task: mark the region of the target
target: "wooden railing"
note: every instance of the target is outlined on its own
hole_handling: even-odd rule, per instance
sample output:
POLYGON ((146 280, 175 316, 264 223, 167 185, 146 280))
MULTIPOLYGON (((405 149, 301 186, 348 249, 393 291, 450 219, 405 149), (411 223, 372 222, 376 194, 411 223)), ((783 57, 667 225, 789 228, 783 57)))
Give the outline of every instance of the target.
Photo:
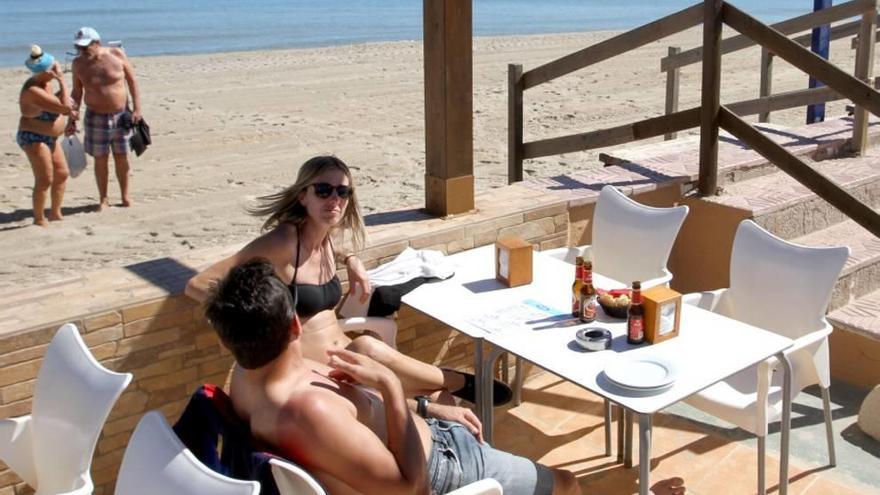
MULTIPOLYGON (((787 92, 771 96, 774 54, 762 46, 759 85, 759 98, 747 101, 760 111, 752 112, 752 106, 746 114, 750 115, 758 113, 760 122, 769 122, 771 112, 773 111, 844 99, 842 95, 822 87, 787 92)), ((701 62, 702 52, 701 46, 684 52, 677 45, 668 48, 668 56, 661 59, 661 72, 666 72, 666 115, 678 111, 680 80, 680 68, 701 62)), ((829 23, 828 18, 837 20, 858 15, 858 2, 850 2, 769 26, 784 34, 790 34, 810 29, 829 23)), ((861 27, 862 21, 858 20, 831 26, 829 30, 829 41, 852 36, 852 49, 857 49, 859 45, 857 34, 861 27)), ((722 53, 727 54, 754 46, 754 42, 747 37, 740 35, 722 40, 722 53)), ((810 46, 812 34, 808 33, 791 39, 803 46, 810 46)), ((676 138, 675 132, 664 136, 667 140, 676 138)), ((734 105, 739 105, 747 102, 737 102, 728 106, 733 109, 734 105)), ((740 116, 745 113, 737 112, 740 116)))
POLYGON ((730 132, 778 167, 880 238, 880 215, 804 162, 765 136, 738 116, 784 107, 794 101, 815 102, 840 95, 856 104, 852 145, 856 152, 864 152, 867 139, 867 113, 880 116, 880 94, 865 82, 872 79, 878 0, 853 0, 833 7, 768 26, 722 0, 704 0, 704 2, 525 72, 519 64, 509 64, 509 139, 508 182, 522 181, 522 161, 526 159, 620 144, 700 126, 700 158, 698 188, 702 195, 715 195, 717 190, 718 135, 720 127, 730 132), (666 57, 664 69, 671 70, 696 60, 702 60, 702 90, 700 107, 690 109, 607 129, 523 143, 523 94, 524 90, 692 27, 701 22, 703 26, 703 46, 666 57), (824 83, 827 87, 764 97, 754 100, 722 106, 720 101, 721 55, 755 44, 824 83), (784 35, 851 17, 861 15, 858 25, 859 44, 854 75, 850 75, 803 47, 798 39, 789 39, 784 35), (722 41, 721 31, 724 23, 741 34, 722 41))

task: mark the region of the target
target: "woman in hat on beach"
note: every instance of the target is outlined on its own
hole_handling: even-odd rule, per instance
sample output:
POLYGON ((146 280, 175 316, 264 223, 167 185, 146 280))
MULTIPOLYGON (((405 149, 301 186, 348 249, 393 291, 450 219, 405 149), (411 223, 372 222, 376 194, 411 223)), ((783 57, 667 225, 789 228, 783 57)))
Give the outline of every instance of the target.
POLYGON ((62 220, 61 206, 69 173, 66 159, 56 138, 62 134, 65 125, 60 116, 69 114, 72 108, 67 86, 60 66, 51 54, 43 52, 39 46, 33 45, 31 51, 31 55, 24 63, 32 73, 21 89, 19 100, 21 115, 16 140, 27 156, 34 174, 33 205, 34 224, 44 226, 48 223, 44 214, 47 192, 51 197, 51 208, 48 220, 62 220), (52 81, 58 81, 59 91, 53 92, 52 81))
MULTIPOLYGON (((350 234, 354 249, 362 247, 364 239, 364 228, 350 171, 344 161, 332 156, 320 156, 309 159, 301 166, 294 184, 277 193, 259 198, 260 204, 250 211, 255 215, 268 217, 263 226, 264 233, 237 253, 213 265, 191 279, 186 286, 186 294, 201 302, 206 300, 212 284, 226 275, 231 268, 256 257, 268 259, 275 266, 276 272, 296 295, 296 310, 304 329, 301 340, 305 357, 322 362, 329 360, 327 351, 345 348, 368 355, 389 367, 399 376, 406 390, 414 395, 447 391, 473 402, 473 376, 433 366, 407 356, 377 339, 367 336, 348 338, 338 324, 335 309, 341 299, 342 291, 336 272, 337 263, 345 264, 351 289, 348 297, 355 297, 359 292, 364 301, 370 292, 368 276, 362 263, 353 252, 339 252, 331 237, 333 233, 350 234)), ((466 425, 476 434, 480 431, 479 421, 471 411, 460 408, 444 408, 431 404, 438 414, 451 414, 443 419, 454 420, 466 425)), ((511 397, 509 388, 496 386, 496 403, 505 402, 511 397)))

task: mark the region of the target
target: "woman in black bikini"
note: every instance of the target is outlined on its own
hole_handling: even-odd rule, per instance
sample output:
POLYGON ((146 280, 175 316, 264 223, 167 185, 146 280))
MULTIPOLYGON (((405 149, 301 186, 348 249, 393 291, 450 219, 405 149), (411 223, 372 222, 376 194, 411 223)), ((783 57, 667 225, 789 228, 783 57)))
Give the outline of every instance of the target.
MULTIPOLYGON (((372 357, 396 372, 409 396, 450 392, 463 398, 472 393, 472 377, 424 363, 403 354, 371 336, 348 338, 338 324, 335 309, 342 296, 342 289, 336 274, 336 262, 346 265, 351 288, 349 297, 359 293, 364 300, 370 292, 368 276, 361 261, 352 253, 336 253, 330 235, 336 231, 349 232, 355 250, 363 246, 364 230, 350 171, 343 161, 333 156, 319 156, 306 161, 300 169, 295 183, 281 192, 261 198, 261 204, 251 212, 256 215, 268 217, 262 228, 267 232, 250 243, 237 253, 213 265, 190 280, 186 288, 186 294, 201 302, 206 299, 210 285, 225 276, 231 268, 256 257, 266 258, 273 264, 279 277, 298 292, 297 313, 301 320, 303 331, 300 339, 305 357, 324 363, 328 361, 327 350, 346 348, 372 357)), ((477 433, 480 428, 478 419, 467 409, 432 405, 433 414, 438 417, 463 423, 477 433)))
POLYGON ((60 116, 69 114, 71 110, 71 102, 60 66, 51 55, 42 51, 39 46, 34 45, 31 50, 31 55, 24 64, 34 73, 25 83, 21 90, 19 100, 21 115, 16 141, 26 154, 33 170, 35 181, 33 192, 33 206, 34 224, 44 226, 48 223, 44 214, 47 193, 51 190, 51 208, 48 220, 62 220, 61 205, 69 172, 66 160, 56 138, 64 131, 64 123, 60 116), (53 94, 51 84, 53 80, 57 80, 60 88, 58 92, 53 94))

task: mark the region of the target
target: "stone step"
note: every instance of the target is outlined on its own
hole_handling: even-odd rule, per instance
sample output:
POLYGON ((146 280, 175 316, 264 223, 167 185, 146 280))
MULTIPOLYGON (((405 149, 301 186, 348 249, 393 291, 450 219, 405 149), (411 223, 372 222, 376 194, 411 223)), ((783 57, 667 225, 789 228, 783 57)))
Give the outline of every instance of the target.
MULTIPOLYGON (((783 239, 794 239, 848 220, 844 214, 782 171, 771 174, 727 185, 719 196, 703 198, 708 201, 749 212, 758 224, 783 239)), ((869 206, 876 208, 880 205, 880 152, 872 151, 865 156, 828 160, 811 164, 817 170, 869 206)))
MULTIPOLYGON (((659 143, 655 142, 639 145, 629 145, 600 153, 599 158, 606 166, 613 165, 637 171, 646 169, 667 177, 687 177, 688 182, 697 180, 699 169, 699 135, 684 137, 659 143)), ((753 124, 769 137, 797 156, 814 160, 822 160, 835 157, 847 151, 852 132, 852 117, 844 116, 836 118, 830 118, 823 122, 799 127, 786 127, 767 123, 753 124)), ((773 173, 778 169, 761 155, 745 146, 741 141, 722 131, 719 138, 718 169, 719 185, 733 183, 773 173)), ((880 135, 880 120, 872 116, 869 127, 869 138, 873 143, 880 135)))
POLYGON ((851 252, 833 292, 829 308, 833 310, 845 306, 852 301, 880 289, 880 238, 875 236, 852 220, 848 220, 792 240, 796 244, 819 247, 846 245, 850 247, 851 252))
POLYGON ((875 341, 880 341, 880 289, 853 300, 828 314, 828 319, 837 330, 843 330, 855 333, 875 341))

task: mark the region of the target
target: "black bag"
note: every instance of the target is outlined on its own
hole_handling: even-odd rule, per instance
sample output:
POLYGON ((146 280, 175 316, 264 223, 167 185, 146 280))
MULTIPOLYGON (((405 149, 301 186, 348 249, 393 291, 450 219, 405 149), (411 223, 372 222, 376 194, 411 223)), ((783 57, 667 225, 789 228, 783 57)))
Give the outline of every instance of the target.
POLYGON ((129 144, 137 156, 141 156, 148 146, 152 144, 149 127, 142 117, 139 122, 134 125, 132 134, 129 140, 129 144))

